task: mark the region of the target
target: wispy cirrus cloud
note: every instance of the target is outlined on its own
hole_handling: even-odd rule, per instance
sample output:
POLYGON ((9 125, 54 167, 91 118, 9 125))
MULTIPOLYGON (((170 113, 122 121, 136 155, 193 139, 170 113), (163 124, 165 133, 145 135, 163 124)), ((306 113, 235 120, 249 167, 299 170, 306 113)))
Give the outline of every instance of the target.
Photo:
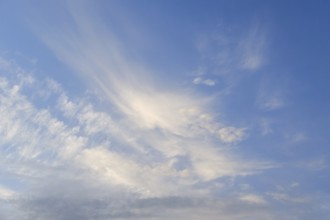
MULTIPOLYGON (((177 103, 168 101, 167 95, 160 94, 155 97, 162 97, 170 107, 165 110, 173 114, 175 109, 181 118, 179 121, 162 121, 156 112, 164 109, 153 109, 155 99, 144 101, 151 104, 141 106, 141 111, 148 107, 156 114, 154 118, 143 120, 144 115, 133 116, 122 111, 120 117, 111 117, 114 113, 97 111, 91 102, 83 98, 72 100, 59 83, 51 79, 39 80, 2 57, 4 65, 1 66, 3 75, 0 80, 1 96, 0 110, 2 115, 0 130, 2 136, 1 143, 1 171, 13 176, 13 181, 20 185, 22 189, 3 189, 2 193, 12 204, 12 208, 21 210, 24 216, 25 209, 29 209, 29 218, 41 217, 59 219, 90 218, 90 214, 85 213, 80 207, 88 206, 97 201, 102 206, 118 210, 113 213, 107 212, 103 215, 119 218, 144 215, 152 217, 152 211, 138 205, 138 212, 128 211, 125 207, 142 203, 144 198, 158 198, 162 201, 171 196, 186 197, 192 201, 194 196, 208 198, 210 194, 209 187, 203 188, 197 186, 203 182, 207 183, 221 177, 229 176, 250 175, 273 166, 271 163, 244 160, 216 145, 217 131, 221 128, 210 113, 203 112, 203 108, 195 104, 201 102, 191 101, 183 94, 169 96, 171 100, 178 97, 177 103), (188 108, 184 108, 180 102, 192 104, 188 108), (73 200, 70 206, 58 205, 73 200), (109 197, 103 197, 104 192, 109 193, 109 197), (47 106, 41 102, 48 102, 47 106), (55 217, 58 212, 63 213, 55 217)), ((101 211, 97 208, 93 215, 102 216, 101 211)), ((160 202, 160 207, 165 208, 167 203, 160 202)), ((174 116, 173 120, 179 116, 174 116)))
POLYGON ((0 200, 7 200, 12 198, 16 196, 16 192, 15 191, 8 188, 0 185, 0 200))
POLYGON ((242 52, 241 61, 240 61, 242 70, 243 69, 253 71, 259 69, 266 64, 267 60, 267 51, 266 49, 268 45, 267 39, 268 39, 266 31, 262 29, 262 27, 258 24, 254 24, 249 31, 247 35, 247 37, 243 38, 239 45, 239 50, 243 51, 242 52))
POLYGON ((233 143, 238 142, 244 139, 247 135, 246 128, 242 128, 228 127, 224 127, 219 130, 219 135, 221 140, 226 143, 233 143))
POLYGON ((281 77, 279 77, 275 79, 274 78, 265 76, 261 82, 259 88, 259 89, 256 100, 257 104, 259 108, 267 111, 271 111, 280 109, 286 106, 287 104, 287 90, 288 80, 286 79, 281 79, 281 77))
POLYGON ((2 48, 10 50, 0 55, 0 220, 12 220, 139 219, 196 219, 223 219, 227 220, 250 219, 328 219, 330 209, 326 183, 328 167, 325 132, 326 124, 326 107, 319 89, 319 73, 326 64, 301 55, 301 51, 308 53, 311 47, 302 43, 306 37, 292 43, 302 29, 295 18, 288 25, 283 18, 294 18, 296 12, 285 14, 286 9, 267 3, 249 6, 244 3, 208 2, 203 3, 193 2, 188 5, 171 2, 105 1, 64 1, 49 2, 35 1, 26 3, 16 1, 4 2, 0 23, 2 48), (200 36, 196 51, 194 41, 196 34, 200 36), (307 73, 313 66, 318 70, 313 74, 307 73), (287 80, 291 75, 293 84, 288 87, 287 80), (235 6, 247 5, 242 12, 235 6), (312 99, 316 93, 320 101, 312 99), (285 51, 290 44, 290 51, 285 51))
POLYGON ((261 196, 253 194, 245 194, 240 196, 240 200, 245 201, 249 203, 257 204, 261 204, 262 205, 267 203, 265 199, 261 196))
POLYGON ((282 91, 269 91, 270 89, 268 90, 263 90, 259 95, 257 99, 258 105, 261 109, 268 111, 276 110, 281 108, 285 106, 286 105, 284 97, 282 93, 282 91))
POLYGON ((201 77, 197 77, 193 79, 193 83, 197 85, 201 84, 209 86, 213 86, 217 83, 213 80, 209 79, 204 79, 201 77))
POLYGON ((252 175, 275 166, 269 162, 249 160, 222 146, 221 140, 238 143, 242 138, 242 132, 220 135, 224 130, 223 125, 216 118, 210 106, 212 99, 199 95, 192 90, 170 89, 161 84, 155 73, 128 57, 110 30, 106 30, 102 24, 93 20, 85 10, 67 9, 73 20, 68 29, 62 28, 38 32, 51 50, 80 76, 86 80, 101 93, 113 108, 107 111, 98 111, 88 99, 80 98, 73 100, 61 85, 53 79, 39 79, 10 61, 1 57, 0 100, 0 113, 5 116, 0 118, 1 148, 1 172, 13 176, 13 180, 20 188, 2 189, 2 195, 12 202, 14 208, 24 215, 28 213, 28 219, 70 219, 111 218, 124 219, 130 217, 163 218, 187 215, 198 202, 199 207, 192 218, 197 218, 207 211, 211 219, 224 204, 218 200, 209 210, 209 205, 213 200, 211 188, 219 178, 252 175), (162 217, 153 215, 157 209, 169 210, 162 217), (146 207, 148 200, 159 201, 159 206, 146 207), (179 203, 178 209, 173 208, 168 201, 179 203), (93 207, 96 203, 101 207, 93 207))
MULTIPOLYGON (((249 138, 250 128, 236 127, 227 122, 223 123, 221 114, 213 110, 214 99, 202 95, 192 88, 176 88, 163 82, 159 74, 127 53, 128 49, 108 24, 94 17, 87 5, 73 7, 63 6, 66 19, 63 26, 35 23, 34 30, 54 54, 80 77, 106 101, 105 107, 99 108, 95 96, 85 97, 74 95, 53 79, 40 79, 4 58, 0 59, 1 74, 0 83, 0 113, 7 116, 0 118, 0 155, 1 172, 11 176, 13 183, 10 188, 0 186, 0 219, 47 219, 56 220, 79 219, 197 219, 217 219, 221 217, 228 220, 245 219, 290 219, 287 213, 293 213, 293 217, 300 218, 303 214, 294 212, 295 205, 286 213, 278 212, 274 203, 286 197, 277 193, 254 192, 252 186, 246 184, 236 188, 236 182, 276 167, 276 163, 254 158, 246 158, 241 147, 233 148, 249 138), (16 215, 8 214, 14 210, 16 215)), ((252 29, 248 37, 237 41, 242 42, 235 46, 224 39, 216 39, 223 44, 224 50, 217 53, 217 65, 221 71, 234 74, 238 71, 258 71, 266 61, 263 57, 266 43, 261 29, 252 29)), ((216 87, 216 82, 200 74, 192 83, 216 87)), ((270 124, 265 123, 264 134, 273 132, 270 124)), ((296 202, 287 200, 288 204, 296 202)))
POLYGON ((237 26, 235 29, 235 25, 229 26, 223 24, 219 25, 214 33, 200 36, 197 41, 197 48, 201 55, 205 60, 205 66, 202 65, 202 68, 213 75, 232 78, 247 71, 254 72, 260 70, 267 63, 269 39, 267 32, 263 26, 257 22, 252 22, 249 28, 240 28, 243 30, 237 30, 237 26))

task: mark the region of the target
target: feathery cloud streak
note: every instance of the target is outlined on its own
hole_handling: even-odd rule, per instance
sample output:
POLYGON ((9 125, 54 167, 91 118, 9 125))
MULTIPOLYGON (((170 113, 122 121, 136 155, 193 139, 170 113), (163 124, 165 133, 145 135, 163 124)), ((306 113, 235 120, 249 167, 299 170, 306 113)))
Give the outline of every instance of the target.
MULTIPOLYGON (((152 69, 133 54, 127 40, 103 17, 84 3, 78 5, 68 2, 61 13, 62 19, 58 15, 51 26, 48 19, 35 22, 34 30, 56 56, 68 66, 92 88, 97 90, 97 94, 75 95, 56 81, 36 77, 5 59, 1 59, 0 102, 0 113, 7 116, 0 119, 1 173, 9 177, 0 184, 0 219, 125 219, 129 218, 158 219, 218 219, 219 215, 226 219, 288 219, 287 212, 298 217, 304 215, 295 211, 297 206, 306 207, 318 201, 307 196, 297 196, 290 200, 292 192, 299 189, 301 182, 294 180, 285 182, 277 181, 262 189, 254 181, 260 177, 260 182, 267 181, 269 175, 276 173, 276 169, 264 171, 275 164, 251 158, 247 159, 245 148, 252 149, 250 138, 255 136, 254 129, 248 126, 240 127, 225 120, 227 116, 212 109, 214 103, 220 101, 202 95, 194 89, 211 89, 204 86, 177 88, 164 80, 163 75, 152 69), (290 207, 288 212, 278 211, 283 204, 290 207), (107 103, 100 103, 94 98, 101 98, 107 103), (286 183, 289 190, 283 190, 286 183), (13 210, 19 210, 13 215, 13 210)), ((233 75, 240 71, 256 71, 265 64, 264 49, 265 37, 256 27, 230 51, 218 50, 219 67, 228 68, 233 75), (227 55, 221 59, 221 52, 227 55)), ((223 82, 214 76, 207 78, 198 74, 192 83, 212 86, 215 90, 223 82)), ((261 109, 274 110, 279 107, 273 104, 266 105, 269 97, 280 97, 276 92, 265 93, 260 99, 261 109)), ((276 132, 272 120, 267 119, 261 124, 265 138, 276 132)), ((129 28, 131 22, 127 19, 124 28, 129 28)), ((233 44, 226 44, 230 49, 233 44)))
MULTIPOLYGON (((139 134, 142 144, 139 148, 150 146, 162 155, 163 159, 170 160, 178 156, 188 156, 191 160, 194 173, 203 180, 215 179, 224 175, 244 175, 255 169, 263 169, 262 165, 241 166, 239 161, 233 160, 229 153, 216 146, 215 138, 222 127, 221 123, 215 121, 208 105, 211 100, 201 97, 195 98, 196 94, 179 91, 170 91, 158 83, 157 75, 141 64, 129 58, 117 37, 111 32, 111 28, 107 27, 100 21, 93 20, 86 10, 69 9, 68 13, 73 17, 73 23, 69 30, 55 30, 55 34, 51 33, 46 35, 42 33, 44 41, 56 54, 79 74, 84 77, 102 92, 119 113, 119 118, 125 121, 134 129, 134 133, 139 134), (214 166, 219 163, 225 166, 214 166)), ((237 135, 237 140, 241 139, 241 135, 237 135)), ((233 135, 231 141, 237 141, 233 135)))
MULTIPOLYGON (((71 100, 59 84, 52 80, 38 80, 29 74, 8 61, 2 59, 4 77, 1 77, 1 114, 8 116, 1 118, 0 132, 3 137, 1 144, 1 155, 2 171, 14 177, 14 182, 23 185, 23 190, 1 187, 1 200, 12 205, 7 205, 9 209, 30 210, 29 218, 49 218, 53 219, 92 218, 86 211, 80 210, 84 207, 92 208, 95 203, 108 207, 104 210, 116 209, 115 213, 106 210, 105 217, 124 218, 131 216, 153 216, 154 208, 143 205, 153 198, 157 198, 160 207, 171 210, 170 202, 178 203, 178 215, 187 215, 186 208, 180 210, 180 206, 191 208, 197 202, 201 213, 209 209, 210 189, 212 182, 201 188, 199 184, 224 176, 248 175, 271 166, 269 163, 247 162, 237 158, 230 152, 218 147, 210 140, 199 140, 200 138, 210 136, 215 128, 205 115, 195 123, 205 123, 205 131, 196 130, 185 136, 171 133, 171 130, 160 131, 156 129, 140 127, 130 121, 112 118, 109 113, 96 111, 91 103, 84 99, 76 101, 71 100), (41 97, 47 100, 57 100, 51 108, 37 107, 41 97), (138 212, 127 210, 126 206, 133 207, 137 206, 138 212), (70 201, 72 205, 65 207, 60 204, 70 201), (110 196, 103 196, 105 191, 110 196)), ((104 209, 95 207, 93 214, 100 218, 104 209)), ((213 211, 209 215, 216 215, 213 211)))

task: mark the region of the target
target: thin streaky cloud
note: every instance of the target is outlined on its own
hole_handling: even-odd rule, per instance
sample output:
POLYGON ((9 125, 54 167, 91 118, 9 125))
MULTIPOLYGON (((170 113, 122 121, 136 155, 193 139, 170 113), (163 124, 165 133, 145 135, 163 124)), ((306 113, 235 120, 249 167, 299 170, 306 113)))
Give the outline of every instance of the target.
POLYGON ((143 219, 149 220, 214 219, 236 220, 243 219, 263 220, 268 219, 328 219, 330 199, 327 186, 329 166, 326 132, 328 125, 325 74, 321 75, 328 65, 325 61, 328 35, 323 20, 330 15, 315 3, 308 6, 265 2, 256 4, 242 2, 203 2, 193 1, 188 4, 176 4, 172 2, 102 1, 63 1, 52 2, 3 2, 4 10, 0 10, 0 143, 0 220, 10 220, 143 219), (316 23, 301 15, 306 13, 313 16, 316 23), (310 57, 317 51, 318 57, 310 57))
MULTIPOLYGON (((212 110, 207 107, 208 100, 203 98, 197 99, 188 94, 177 92, 157 90, 156 80, 153 79, 151 72, 127 58, 116 40, 112 40, 114 35, 109 32, 98 31, 99 29, 104 30, 102 24, 94 22, 90 20, 86 23, 87 11, 69 11, 75 18, 75 23, 69 33, 73 35, 67 39, 65 29, 59 37, 49 36, 42 38, 50 48, 79 74, 81 74, 95 84, 115 107, 122 113, 122 117, 138 129, 142 130, 146 137, 141 137, 143 142, 149 142, 155 136, 164 142, 164 135, 152 134, 152 129, 159 129, 167 135, 167 138, 177 138, 174 136, 180 136, 179 141, 184 143, 186 138, 192 138, 196 139, 201 134, 209 132, 210 137, 216 132, 211 132, 198 119, 212 110), (196 133, 191 133, 191 128, 196 127, 196 133), (89 33, 102 33, 97 36, 89 33), (149 131, 151 138, 146 135, 149 131)), ((158 148, 157 144, 149 143, 155 148, 163 154, 167 156, 174 157, 181 153, 190 154, 195 157, 196 153, 182 149, 173 154, 172 152, 168 152, 167 147, 158 148)), ((195 163, 205 167, 202 157, 195 163)), ((217 151, 211 146, 204 149, 204 151, 217 151)), ((213 178, 218 174, 231 172, 216 171, 213 178)), ((197 166, 196 168, 200 174, 201 169, 197 166)), ((228 168, 234 172, 237 168, 228 168)), ((211 121, 210 124, 218 124, 211 121)), ((242 138, 240 133, 238 138, 242 138)))
POLYGON ((268 44, 267 40, 269 40, 269 37, 267 37, 266 31, 262 29, 261 25, 259 24, 254 24, 251 28, 246 38, 243 38, 241 42, 240 43, 239 49, 244 53, 242 53, 241 62, 241 68, 244 69, 248 70, 255 71, 259 69, 266 64, 266 57, 267 52, 266 52, 268 44))
MULTIPOLYGON (((2 164, 11 163, 10 167, 3 170, 18 177, 17 181, 24 181, 26 186, 33 189, 33 193, 36 197, 31 200, 26 198, 23 192, 19 198, 19 203, 23 203, 25 207, 36 206, 43 209, 38 202, 44 200, 53 205, 63 200, 53 196, 66 194, 71 199, 78 199, 84 202, 85 198, 80 196, 81 192, 87 197, 85 203, 99 195, 96 188, 100 187, 105 191, 112 192, 111 188, 115 188, 119 192, 137 196, 137 198, 146 198, 176 196, 204 196, 209 195, 207 188, 203 189, 196 188, 196 184, 213 180, 223 176, 251 175, 274 166, 270 163, 257 162, 242 160, 230 155, 229 151, 219 151, 210 141, 207 145, 197 139, 201 134, 199 130, 187 137, 178 136, 166 128, 164 135, 152 130, 140 131, 140 126, 130 131, 131 124, 116 122, 108 113, 93 111, 93 106, 82 99, 78 102, 72 101, 54 80, 47 79, 44 84, 25 73, 28 77, 11 80, 7 78, 1 78, 1 112, 8 116, 2 119, 0 129, 5 138, 1 143, 3 155, 2 164), (48 85, 55 85, 52 95, 57 97, 57 103, 52 111, 37 108, 34 102, 25 96, 22 92, 29 88, 41 88, 37 84, 48 85), (81 183, 75 189, 63 187, 63 184, 76 185, 76 180, 81 183), (126 150, 114 147, 112 142, 122 145, 126 150), (140 133, 136 139, 130 139, 131 133, 140 133), (68 121, 59 119, 60 115, 67 117, 68 121), (10 151, 5 149, 7 144, 11 145, 10 151), (41 180, 34 185, 28 186, 36 180, 41 180), (97 138, 104 135, 111 139, 97 138), (87 184, 92 177, 94 184, 87 184), (56 192, 51 192, 50 188, 57 188, 56 192), (25 78, 34 79, 29 81, 24 81, 25 78), (184 156, 188 160, 181 160, 184 156), (63 165, 67 166, 63 172, 63 165), (203 150, 199 147, 204 144, 203 150), (88 185, 80 185, 84 182, 88 185), (148 138, 141 137, 142 134, 148 138), (142 145, 151 146, 147 148, 142 145)), ((14 192, 3 190, 4 195, 11 199, 14 192)), ((210 117, 202 116, 202 120, 211 120, 210 117)), ((210 128, 205 127, 206 134, 211 132, 210 128)), ((49 209, 50 212, 56 212, 56 209, 49 209)), ((194 115, 199 113, 191 110, 194 115)), ((72 215, 68 213, 65 218, 72 215)))
POLYGON ((217 83, 213 80, 209 79, 204 79, 201 77, 197 77, 193 79, 193 83, 197 85, 201 84, 204 85, 209 86, 213 86, 217 83))

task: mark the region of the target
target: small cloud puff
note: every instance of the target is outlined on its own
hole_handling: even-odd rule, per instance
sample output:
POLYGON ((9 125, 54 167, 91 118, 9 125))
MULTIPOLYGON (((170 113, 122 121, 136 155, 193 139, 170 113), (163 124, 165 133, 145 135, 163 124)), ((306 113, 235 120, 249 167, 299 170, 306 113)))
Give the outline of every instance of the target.
POLYGON ((266 77, 261 81, 258 93, 256 99, 256 103, 260 109, 267 111, 272 111, 280 109, 284 107, 288 104, 288 98, 287 94, 288 90, 288 83, 286 79, 284 78, 279 77, 275 78, 271 77, 266 77))
POLYGON ((253 204, 258 204, 260 205, 265 204, 267 203, 265 199, 261 196, 253 194, 245 194, 247 195, 243 195, 238 198, 242 201, 253 204))
POLYGON ((308 140, 308 139, 307 135, 301 132, 297 132, 299 133, 296 133, 292 135, 288 135, 288 137, 287 137, 291 142, 296 143, 300 143, 305 141, 308 140))
POLYGON ((222 142, 223 141, 225 143, 233 143, 241 141, 247 136, 246 128, 227 127, 226 127, 219 129, 219 136, 222 142))
POLYGON ((241 59, 241 68, 246 70, 250 70, 252 71, 260 69, 264 64, 265 62, 265 50, 267 46, 267 40, 265 31, 257 25, 256 25, 252 28, 251 28, 250 32, 247 37, 242 40, 240 44, 240 49, 243 55, 241 59))
POLYGON ((201 77, 196 77, 195 79, 194 77, 193 83, 196 85, 200 85, 200 84, 208 86, 213 86, 217 83, 213 80, 209 79, 204 79, 201 77))
POLYGON ((9 199, 17 195, 17 193, 10 189, 9 189, 6 187, 0 185, 0 200, 4 200, 9 199))
POLYGON ((265 109, 266 110, 274 110, 282 108, 285 104, 283 99, 281 97, 275 96, 264 100, 261 104, 261 108, 265 109))
POLYGON ((274 132, 273 128, 273 124, 274 122, 268 118, 262 118, 259 123, 260 125, 261 134, 264 135, 268 135, 274 132))
POLYGON ((287 193, 276 192, 272 192, 274 193, 268 193, 269 196, 274 200, 275 200, 286 203, 304 203, 308 202, 308 198, 300 196, 299 197, 286 194, 287 193))

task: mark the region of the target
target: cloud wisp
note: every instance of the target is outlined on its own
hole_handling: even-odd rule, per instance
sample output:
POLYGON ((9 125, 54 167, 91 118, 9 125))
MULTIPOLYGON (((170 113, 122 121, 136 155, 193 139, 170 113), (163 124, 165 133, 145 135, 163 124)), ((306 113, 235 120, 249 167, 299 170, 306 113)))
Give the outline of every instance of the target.
POLYGON ((202 84, 208 86, 213 86, 217 83, 213 80, 209 79, 204 79, 201 77, 196 77, 195 79, 194 77, 193 83, 197 85, 202 84))
MULTIPOLYGON (((118 118, 112 117, 111 113, 97 111, 89 101, 83 98, 73 101, 59 84, 52 79, 40 80, 2 58, 2 68, 3 76, 0 81, 1 95, 0 112, 7 117, 1 117, 1 156, 2 172, 13 177, 14 185, 21 185, 21 189, 1 187, 1 202, 12 203, 6 208, 21 210, 23 216, 27 213, 23 210, 29 210, 29 218, 72 219, 90 219, 94 214, 98 220, 103 216, 124 219, 131 216, 143 216, 152 218, 155 209, 172 210, 172 202, 179 204, 176 208, 178 216, 185 215, 197 202, 201 214, 210 209, 212 181, 218 178, 229 176, 249 175, 273 166, 269 163, 248 161, 239 158, 229 151, 217 145, 216 134, 220 127, 209 114, 202 113, 194 106, 187 109, 181 109, 179 104, 171 106, 187 117, 178 122, 158 121, 157 117, 151 120, 153 126, 147 125, 124 111, 118 118), (160 205, 150 207, 142 204, 155 203, 160 205), (41 107, 43 102, 48 103, 48 107, 41 107), (205 187, 198 186, 207 182, 205 187), (66 206, 66 202, 72 205, 66 206)), ((142 106, 147 109, 150 104, 142 106)))
MULTIPOLYGON (((271 219, 284 217, 270 211, 269 201, 285 197, 274 194, 262 195, 258 193, 246 192, 242 193, 232 192, 230 186, 235 179, 258 174, 277 166, 273 163, 245 157, 242 153, 232 147, 248 138, 248 128, 242 128, 224 124, 212 108, 213 100, 198 93, 192 88, 176 88, 163 84, 161 76, 127 53, 128 49, 116 34, 101 20, 96 20, 87 8, 81 7, 69 7, 64 7, 69 18, 66 22, 66 26, 50 27, 36 25, 33 29, 54 54, 106 100, 108 109, 98 110, 96 101, 85 97, 71 98, 74 96, 53 79, 39 79, 1 57, 0 67, 3 74, 0 79, 0 113, 7 116, 0 118, 0 127, 1 173, 11 176, 13 184, 9 187, 0 185, 0 204, 7 203, 6 210, 20 210, 14 218, 3 214, 5 219, 21 218, 27 215, 26 219, 47 219, 56 220, 79 219, 125 219, 132 218, 155 219, 218 219, 218 215, 226 219, 240 219, 244 218, 263 219, 271 219)), ((255 33, 253 32, 248 40, 240 45, 246 52, 240 61, 240 69, 257 70, 264 62, 261 58, 263 43, 255 49, 250 49, 255 33)), ((196 77, 193 83, 214 86, 216 81, 196 77)))
MULTIPOLYGON (((228 152, 222 150, 216 143, 217 134, 222 127, 221 123, 215 121, 211 110, 208 106, 211 100, 190 92, 185 92, 180 89, 172 90, 167 89, 165 85, 161 85, 156 73, 149 70, 142 64, 136 62, 127 55, 124 48, 110 28, 105 28, 102 22, 93 20, 84 9, 69 9, 68 13, 72 16, 74 21, 70 30, 56 30, 56 34, 43 34, 43 39, 59 58, 65 62, 78 74, 85 78, 102 93, 117 111, 119 120, 131 129, 124 130, 128 133, 130 131, 139 139, 134 144, 140 152, 155 150, 166 161, 170 161, 179 156, 188 156, 191 161, 191 167, 194 167, 194 174, 199 178, 208 180, 218 178, 224 175, 236 175, 247 174, 246 165, 241 166, 239 161, 233 160, 228 152), (220 160, 226 166, 213 166, 214 161, 218 164, 220 160), (227 167, 222 170, 214 167, 227 167), (204 145, 201 151, 199 145, 204 145)), ((261 165, 254 168, 258 170, 263 167, 261 165)), ((251 170, 253 174, 254 169, 252 164, 251 170)))

